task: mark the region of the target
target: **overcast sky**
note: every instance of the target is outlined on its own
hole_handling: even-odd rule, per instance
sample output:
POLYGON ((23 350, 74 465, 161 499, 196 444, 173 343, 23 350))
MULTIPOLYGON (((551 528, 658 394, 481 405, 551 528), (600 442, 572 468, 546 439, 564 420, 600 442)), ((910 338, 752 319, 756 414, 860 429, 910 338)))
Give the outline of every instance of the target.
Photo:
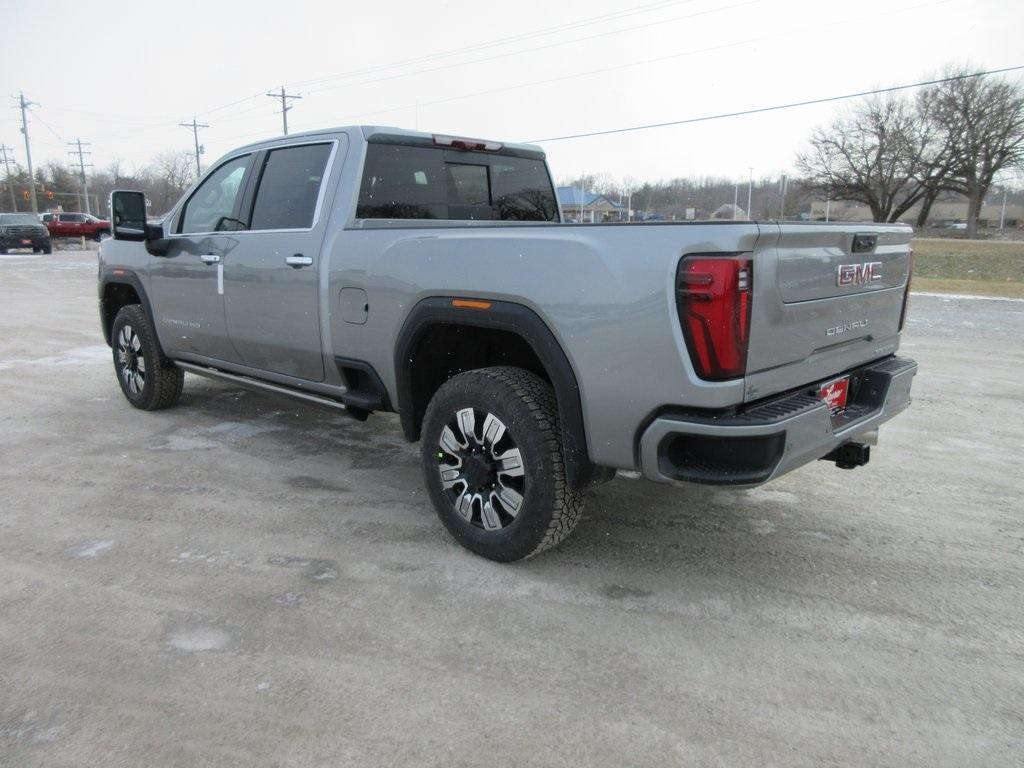
MULTIPOLYGON (((831 3, 818 0, 646 0, 634 4, 604 0, 488 2, 247 2, 137 0, 133 3, 4 0, 4 41, 0 56, 0 89, 5 97, 21 91, 37 103, 29 120, 34 161, 67 160, 65 140, 91 140, 94 162, 102 168, 119 157, 129 169, 164 151, 191 150, 192 132, 176 125, 195 116, 211 125, 201 133, 205 165, 239 144, 282 133, 279 104, 262 93, 282 85, 303 97, 288 115, 291 132, 354 123, 393 125, 429 131, 519 141, 747 109, 915 81, 959 60, 989 69, 1024 64, 1024 3, 1019 0, 862 0, 831 3)), ((842 106, 830 104, 713 122, 545 144, 554 173, 561 178, 588 171, 648 180, 683 175, 715 175, 735 178, 786 171, 814 125, 828 121, 842 106)), ((16 108, 0 112, 0 143, 12 146, 18 163, 26 159, 16 108)))

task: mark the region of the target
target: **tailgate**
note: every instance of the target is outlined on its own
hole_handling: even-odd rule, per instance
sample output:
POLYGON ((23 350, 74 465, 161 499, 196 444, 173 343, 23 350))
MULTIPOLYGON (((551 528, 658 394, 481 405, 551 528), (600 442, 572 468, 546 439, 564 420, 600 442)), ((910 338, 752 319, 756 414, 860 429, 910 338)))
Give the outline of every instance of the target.
POLYGON ((745 398, 749 401, 817 381, 862 364, 895 353, 898 343, 900 318, 910 262, 910 228, 902 225, 812 224, 762 225, 762 236, 755 251, 752 307, 745 398))

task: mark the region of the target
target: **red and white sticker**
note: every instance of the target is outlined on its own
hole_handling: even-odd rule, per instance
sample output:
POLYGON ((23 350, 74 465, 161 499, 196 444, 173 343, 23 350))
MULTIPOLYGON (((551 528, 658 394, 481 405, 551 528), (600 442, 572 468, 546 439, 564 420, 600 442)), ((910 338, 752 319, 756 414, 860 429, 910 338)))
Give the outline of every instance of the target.
POLYGON ((846 407, 849 389, 849 375, 832 381, 822 386, 819 391, 819 396, 826 404, 832 413, 842 410, 846 407))

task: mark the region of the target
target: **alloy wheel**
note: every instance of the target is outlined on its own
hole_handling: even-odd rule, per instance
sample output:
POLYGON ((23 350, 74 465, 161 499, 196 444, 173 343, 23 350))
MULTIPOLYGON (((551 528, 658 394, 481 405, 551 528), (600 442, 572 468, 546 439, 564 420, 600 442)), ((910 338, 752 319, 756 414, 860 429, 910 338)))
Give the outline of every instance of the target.
POLYGON ((144 356, 141 347, 141 339, 132 326, 126 324, 120 330, 117 341, 117 352, 120 374, 126 388, 134 395, 140 394, 145 384, 145 378, 146 368, 144 356))
POLYGON ((442 489, 457 513, 466 521, 488 531, 498 531, 512 524, 523 506, 526 480, 521 453, 506 425, 492 413, 464 407, 456 412, 454 418, 446 424, 439 439, 437 457, 442 489))

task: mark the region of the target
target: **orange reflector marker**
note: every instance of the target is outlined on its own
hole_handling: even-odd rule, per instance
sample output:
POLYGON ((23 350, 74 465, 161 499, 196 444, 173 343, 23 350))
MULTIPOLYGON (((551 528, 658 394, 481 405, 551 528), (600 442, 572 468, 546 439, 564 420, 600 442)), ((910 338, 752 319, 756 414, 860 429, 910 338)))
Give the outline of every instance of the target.
POLYGON ((452 299, 452 306, 456 308, 460 308, 482 310, 487 310, 491 308, 492 304, 490 301, 463 299, 452 299))
POLYGON ((114 269, 112 273, 116 276, 120 276, 125 274, 125 270, 121 269, 114 269))

